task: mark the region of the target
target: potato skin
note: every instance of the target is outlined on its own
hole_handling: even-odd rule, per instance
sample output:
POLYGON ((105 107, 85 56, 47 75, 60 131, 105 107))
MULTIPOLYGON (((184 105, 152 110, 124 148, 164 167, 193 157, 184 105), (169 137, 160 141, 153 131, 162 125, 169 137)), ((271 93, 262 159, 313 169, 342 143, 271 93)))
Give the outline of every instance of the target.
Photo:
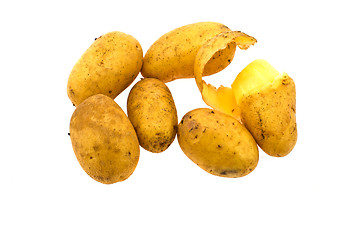
POLYGON ((151 152, 158 153, 165 151, 171 144, 176 136, 178 120, 176 107, 171 93, 167 86, 160 80, 152 78, 145 78, 135 84, 129 94, 127 104, 127 110, 129 118, 134 127, 138 137, 140 145, 145 149, 151 152))
POLYGON ((251 133, 262 150, 271 156, 280 157, 285 156, 291 152, 295 145, 297 140, 296 106, 296 97, 295 82, 287 75, 283 75, 279 85, 274 88, 269 87, 259 92, 250 95, 242 99, 239 107, 241 112, 241 119, 245 126, 251 133))
POLYGON ((215 110, 204 108, 200 108, 188 112, 182 119, 179 125, 177 135, 180 147, 187 156, 202 169, 213 175, 224 177, 241 177, 246 175, 253 171, 257 165, 259 157, 258 148, 254 139, 244 126, 234 118, 228 115, 215 110))
MULTIPOLYGON (((141 73, 143 77, 152 78, 156 78, 164 82, 168 82, 180 78, 194 78, 194 63, 197 52, 204 43, 211 38, 222 32, 231 31, 228 27, 220 23, 212 22, 200 22, 183 26, 173 30, 160 37, 148 50, 145 55, 141 73)), ((222 70, 230 64, 234 56, 236 48, 236 44, 231 44, 223 50, 218 51, 205 67, 204 76, 213 74, 222 70)))
POLYGON ((111 98, 101 94, 97 94, 88 98, 79 105, 74 112, 71 118, 70 125, 70 136, 74 152, 81 166, 86 173, 96 181, 106 184, 110 184, 125 180, 132 174, 136 167, 138 162, 140 152, 138 140, 135 132, 129 120, 121 108, 111 98))
POLYGON ((114 31, 106 34, 96 39, 94 43, 89 47, 77 62, 71 72, 68 81, 67 90, 68 96, 74 105, 77 106, 84 100, 89 97, 96 94, 104 94, 114 99, 134 81, 141 69, 143 57, 143 52, 140 43, 133 37, 122 32, 114 31))

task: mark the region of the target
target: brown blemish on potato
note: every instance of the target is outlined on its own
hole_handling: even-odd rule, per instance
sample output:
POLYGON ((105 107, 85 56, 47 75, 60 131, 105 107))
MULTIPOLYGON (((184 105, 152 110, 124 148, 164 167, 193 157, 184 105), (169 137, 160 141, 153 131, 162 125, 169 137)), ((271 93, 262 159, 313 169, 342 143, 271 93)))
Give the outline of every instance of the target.
POLYGON ((236 174, 238 173, 238 170, 225 170, 220 172, 221 175, 236 174))
POLYGON ((96 41, 96 40, 101 38, 102 36, 102 35, 96 38, 95 39, 94 41, 96 41))
POLYGON ((104 182, 104 177, 100 176, 94 176, 92 177, 98 181, 103 182, 104 182))

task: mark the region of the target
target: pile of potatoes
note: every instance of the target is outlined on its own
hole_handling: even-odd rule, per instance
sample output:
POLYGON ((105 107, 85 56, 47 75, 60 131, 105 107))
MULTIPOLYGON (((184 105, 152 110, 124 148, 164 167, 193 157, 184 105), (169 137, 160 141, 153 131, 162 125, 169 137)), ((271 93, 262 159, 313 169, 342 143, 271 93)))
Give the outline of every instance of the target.
POLYGON ((270 156, 282 157, 290 153, 296 143, 297 138, 296 111, 296 95, 294 81, 285 73, 279 73, 265 60, 255 60, 240 72, 231 86, 216 88, 204 81, 201 77, 214 74, 224 69, 231 63, 237 47, 244 50, 256 43, 256 39, 240 31, 232 31, 224 25, 216 22, 201 22, 183 26, 167 33, 158 39, 148 50, 144 56, 140 43, 133 37, 121 32, 109 32, 96 39, 76 63, 70 74, 67 86, 68 97, 76 108, 70 120, 70 136, 74 152, 81 166, 90 177, 99 182, 109 184, 125 180, 134 172, 140 157, 140 146, 153 153, 163 152, 172 144, 177 134, 178 142, 185 155, 201 168, 211 174, 224 177, 241 177, 247 175, 256 168, 259 158, 258 146, 270 156), (210 108, 193 109, 184 115, 179 123, 175 103, 169 89, 165 83, 182 78, 195 78, 194 86, 198 87, 204 101, 210 108), (129 94, 127 102, 127 116, 114 99, 136 79, 140 72, 143 78, 134 85, 129 94))

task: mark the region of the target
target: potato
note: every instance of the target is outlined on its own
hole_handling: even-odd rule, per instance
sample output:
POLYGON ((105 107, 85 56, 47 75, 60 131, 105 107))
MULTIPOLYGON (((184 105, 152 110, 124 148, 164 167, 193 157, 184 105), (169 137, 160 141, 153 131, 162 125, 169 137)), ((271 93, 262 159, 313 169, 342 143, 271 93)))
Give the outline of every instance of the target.
POLYGON ((184 153, 195 163, 201 168, 211 174, 224 177, 241 177, 246 175, 253 171, 257 165, 259 157, 258 148, 255 141, 247 129, 231 116, 215 110, 203 108, 199 108, 188 112, 182 119, 179 125, 177 134, 179 144, 184 153))
MULTIPOLYGON (((198 22, 200 23, 189 24, 173 30, 160 37, 148 50, 145 55, 141 73, 143 77, 152 78, 156 78, 164 82, 168 82, 180 78, 190 78, 194 77, 194 63, 195 57, 200 47, 208 40, 218 34, 224 32, 231 31, 229 28, 222 24, 214 22, 198 22)), ((230 64, 234 56, 236 45, 235 43, 231 43, 225 48, 218 51, 208 63, 204 71, 204 75, 210 75, 220 71, 230 64)))
POLYGON ((68 96, 74 105, 77 106, 88 97, 97 94, 104 94, 114 99, 134 81, 141 69, 143 56, 143 52, 140 44, 135 38, 122 32, 115 31, 106 34, 96 39, 94 43, 89 47, 77 62, 71 72, 68 81, 67 90, 68 96))
POLYGON ((177 112, 173 98, 171 93, 167 86, 160 80, 152 78, 145 78, 135 84, 129 94, 127 104, 127 110, 129 118, 135 129, 141 146, 145 149, 151 152, 158 153, 165 151, 170 146, 174 139, 176 134, 178 121, 177 112))
POLYGON ((236 100, 240 110, 241 120, 245 126, 251 133, 260 147, 262 148, 264 152, 272 156, 280 157, 285 156, 291 152, 295 145, 297 140, 296 105, 296 93, 294 81, 285 73, 281 74, 266 61, 261 59, 252 62, 243 70, 239 73, 232 86, 236 100))
POLYGON ((109 97, 101 94, 97 94, 88 98, 80 104, 75 110, 71 118, 70 125, 70 136, 74 152, 81 166, 88 175, 97 181, 106 184, 110 184, 127 179, 133 172, 137 165, 140 153, 139 144, 135 131, 126 115, 116 102, 109 97))

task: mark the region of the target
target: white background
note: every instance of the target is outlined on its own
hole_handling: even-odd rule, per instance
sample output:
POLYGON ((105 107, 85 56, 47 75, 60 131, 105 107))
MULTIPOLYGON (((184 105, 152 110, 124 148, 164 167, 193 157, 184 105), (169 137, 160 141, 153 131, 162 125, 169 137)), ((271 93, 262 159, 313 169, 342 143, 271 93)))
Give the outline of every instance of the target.
MULTIPOLYGON (((1 127, 0 184, 0 239, 262 239, 360 239, 360 209, 359 205, 360 159, 358 148, 360 132, 359 119, 359 26, 360 18, 356 1, 209 1, 117 1, 60 1, 56 3, 48 1, 8 1, 0 4, 1 127), (67 78, 75 62, 97 37, 107 32, 117 30, 134 36, 141 43, 144 53, 157 38, 174 28, 200 21, 217 21, 255 37, 259 43, 245 51, 238 50, 233 63, 225 70, 206 79, 216 84, 229 85, 244 66, 258 58, 267 59, 277 70, 287 72, 295 81, 297 89, 297 107, 298 141, 293 151, 284 158, 272 158, 261 152, 258 167, 249 175, 243 178, 231 179, 213 176, 200 169, 183 154, 176 139, 169 149, 159 155, 142 150, 138 166, 132 176, 126 181, 110 185, 101 184, 88 177, 76 160, 68 134, 70 118, 74 109, 66 93, 67 78)), ((205 106, 193 79, 182 79, 168 84, 176 103, 179 119, 190 110, 205 106)), ((130 86, 115 101, 125 110, 130 86)))

